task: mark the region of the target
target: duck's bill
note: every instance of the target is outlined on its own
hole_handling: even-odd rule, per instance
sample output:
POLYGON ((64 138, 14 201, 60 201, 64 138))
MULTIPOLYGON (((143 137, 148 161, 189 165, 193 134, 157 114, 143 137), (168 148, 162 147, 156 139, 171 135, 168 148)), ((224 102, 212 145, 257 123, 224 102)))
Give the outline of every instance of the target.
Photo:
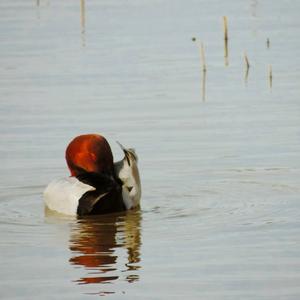
POLYGON ((126 149, 120 142, 116 141, 116 142, 125 153, 126 149))
POLYGON ((116 142, 120 147, 123 151, 129 166, 130 166, 130 162, 129 153, 128 151, 120 142, 116 141, 116 142))

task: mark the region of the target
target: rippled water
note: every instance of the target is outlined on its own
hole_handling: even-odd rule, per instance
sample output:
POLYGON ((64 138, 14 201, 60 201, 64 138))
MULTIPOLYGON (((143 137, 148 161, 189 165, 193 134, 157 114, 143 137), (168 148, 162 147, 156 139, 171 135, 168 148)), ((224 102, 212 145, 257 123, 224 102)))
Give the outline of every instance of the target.
POLYGON ((300 111, 299 2, 295 0, 280 1, 260 0, 200 1, 142 0, 114 1, 2 0, 0 4, 0 96, 1 141, 0 208, 0 299, 91 299, 103 296, 116 299, 300 299, 300 184, 300 111), (142 210, 124 214, 78 219, 58 216, 44 211, 42 193, 45 185, 54 178, 68 175, 63 153, 67 143, 77 134, 93 132, 105 135, 111 144, 116 160, 122 155, 114 140, 135 147, 140 158, 140 169, 143 186, 142 210), (228 57, 224 57, 222 18, 225 14, 229 20, 228 57), (207 69, 205 81, 201 70, 200 41, 204 44, 207 69), (247 75, 243 56, 246 51, 251 67, 247 75), (272 83, 270 79, 270 65, 272 69, 272 83))

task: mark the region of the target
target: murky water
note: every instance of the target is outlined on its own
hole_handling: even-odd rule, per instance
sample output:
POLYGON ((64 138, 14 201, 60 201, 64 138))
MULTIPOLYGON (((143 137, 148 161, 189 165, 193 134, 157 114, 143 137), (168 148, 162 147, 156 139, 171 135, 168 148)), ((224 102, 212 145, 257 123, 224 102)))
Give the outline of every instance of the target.
POLYGON ((103 296, 116 299, 300 299, 300 91, 299 20, 300 2, 295 0, 280 1, 240 0, 220 1, 149 1, 116 1, 2 0, 0 4, 0 93, 1 181, 0 196, 0 299, 91 299, 103 296), (134 146, 139 154, 143 191, 142 210, 120 215, 96 217, 79 220, 52 215, 44 212, 42 192, 46 184, 54 178, 68 175, 63 153, 67 144, 77 134, 94 132, 104 134, 110 141, 116 160, 123 155, 114 141, 118 140, 126 146, 134 146), (223 18, 228 17, 228 57, 224 57, 223 18), (204 43, 207 71, 204 83, 199 46, 204 43), (247 75, 244 59, 245 51, 251 66, 247 75), (270 65, 272 69, 272 83, 270 79, 270 65))

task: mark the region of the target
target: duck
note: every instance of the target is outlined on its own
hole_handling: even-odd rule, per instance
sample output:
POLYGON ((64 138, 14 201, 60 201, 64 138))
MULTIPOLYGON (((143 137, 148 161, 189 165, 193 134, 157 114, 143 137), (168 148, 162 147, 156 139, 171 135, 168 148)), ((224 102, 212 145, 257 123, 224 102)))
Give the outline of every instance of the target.
POLYGON ((105 137, 99 134, 86 134, 75 137, 68 145, 65 152, 66 163, 70 172, 70 177, 55 179, 50 182, 44 191, 44 203, 46 208, 59 214, 77 216, 103 214, 120 212, 137 208, 140 206, 141 192, 141 183, 138 166, 138 157, 134 148, 126 148, 117 141, 124 154, 124 158, 114 164, 113 159, 113 155, 109 144, 105 137))

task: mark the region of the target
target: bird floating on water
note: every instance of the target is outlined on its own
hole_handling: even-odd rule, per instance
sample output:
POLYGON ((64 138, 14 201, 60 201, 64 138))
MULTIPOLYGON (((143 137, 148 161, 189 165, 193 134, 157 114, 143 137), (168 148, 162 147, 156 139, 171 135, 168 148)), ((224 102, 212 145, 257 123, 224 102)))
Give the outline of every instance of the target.
POLYGON ((123 211, 139 207, 141 195, 141 185, 138 167, 138 157, 134 149, 124 147, 118 143, 124 153, 124 158, 113 164, 113 155, 109 144, 103 136, 96 134, 88 134, 75 137, 66 148, 66 161, 71 174, 71 177, 54 180, 47 186, 44 192, 44 199, 46 207, 49 209, 65 215, 76 215, 103 214, 123 211))

